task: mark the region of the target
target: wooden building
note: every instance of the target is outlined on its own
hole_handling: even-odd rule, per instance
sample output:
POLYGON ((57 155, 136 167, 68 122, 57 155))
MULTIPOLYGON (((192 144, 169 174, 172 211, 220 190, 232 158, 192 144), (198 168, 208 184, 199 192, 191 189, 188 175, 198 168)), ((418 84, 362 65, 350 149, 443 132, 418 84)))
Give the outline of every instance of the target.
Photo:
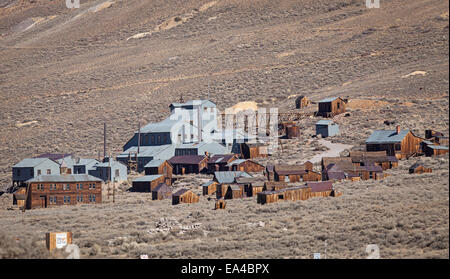
POLYGON ((250 159, 257 158, 268 157, 269 150, 268 149, 268 145, 260 143, 254 143, 252 144, 248 143, 241 143, 241 157, 244 159, 250 159))
POLYGON ((292 200, 290 201, 303 200, 307 200, 310 196, 311 192, 311 188, 306 186, 294 186, 296 187, 291 187, 283 189, 276 191, 264 191, 257 194, 257 203, 261 204, 272 203, 280 201, 285 201, 292 200))
POLYGON ((217 189, 218 182, 212 180, 207 182, 202 185, 202 194, 205 195, 211 195, 215 193, 216 193, 217 189))
POLYGON ((286 137, 287 139, 291 139, 300 137, 300 127, 296 125, 289 125, 291 126, 287 126, 285 131, 286 137))
POLYGON ((272 181, 265 181, 264 184, 263 191, 277 191, 282 189, 291 187, 289 184, 283 181, 282 182, 272 181))
POLYGON ((345 112, 346 110, 346 101, 340 97, 330 97, 332 98, 327 98, 323 99, 318 102, 318 111, 315 116, 330 117, 334 117, 334 116, 345 112))
POLYGON ((214 173, 214 179, 218 184, 216 188, 216 196, 218 199, 224 197, 229 185, 236 184, 235 178, 244 177, 250 178, 253 177, 249 174, 245 172, 239 171, 219 171, 214 173))
POLYGON ((444 146, 431 144, 426 144, 425 146, 424 144, 423 152, 426 156, 430 157, 431 156, 438 156, 443 155, 449 153, 449 148, 448 146, 444 146))
POLYGON ((356 163, 362 166, 377 165, 381 167, 383 171, 398 166, 398 159, 394 156, 387 156, 387 152, 385 151, 363 152, 365 151, 350 151, 349 157, 350 157, 353 163, 356 163))
POLYGON ((169 159, 169 163, 173 166, 173 174, 181 174, 181 175, 193 173, 197 174, 207 170, 207 165, 209 158, 205 155, 184 155, 180 156, 175 156, 169 159))
POLYGON ((17 205, 19 208, 23 208, 23 207, 25 204, 27 195, 26 194, 27 187, 21 187, 13 193, 13 205, 17 205))
POLYGON ((366 151, 386 151, 388 156, 395 156, 399 159, 407 158, 408 157, 420 153, 421 147, 421 143, 424 139, 416 136, 409 130, 401 130, 399 125, 398 127, 397 125, 396 130, 375 130, 366 141, 366 151))
POLYGON ((164 176, 165 178, 165 182, 164 183, 169 186, 172 185, 172 180, 173 166, 166 160, 160 160, 156 159, 158 160, 153 160, 148 163, 144 166, 145 175, 156 175, 160 174, 164 176))
POLYGON ((226 208, 226 204, 227 204, 225 200, 222 198, 220 199, 218 199, 215 204, 215 210, 220 209, 224 209, 226 208))
POLYGON ((171 198, 172 194, 172 191, 170 187, 164 183, 161 183, 155 187, 151 192, 152 192, 152 200, 160 200, 167 199, 171 198))
POLYGON ((295 101, 295 105, 297 109, 301 109, 306 107, 310 105, 311 103, 311 102, 307 97, 302 95, 302 96, 297 97, 295 101))
POLYGON ((226 165, 228 171, 243 171, 249 173, 263 172, 265 168, 264 166, 252 160, 246 159, 237 159, 226 165))
POLYGON ((225 194, 224 198, 227 199, 233 199, 240 198, 244 197, 244 189, 238 185, 229 185, 225 194))
POLYGON ((65 205, 74 205, 78 203, 83 203, 87 204, 94 203, 102 203, 102 180, 98 178, 85 174, 56 174, 54 175, 41 175, 26 181, 27 185, 25 206, 26 204, 26 209, 43 208, 65 205))
POLYGON ((416 162, 409 168, 409 172, 410 174, 414 173, 416 174, 427 173, 431 173, 432 171, 432 169, 430 168, 426 168, 422 163, 416 162))
POLYGON ((180 189, 180 190, 173 194, 172 197, 172 205, 174 205, 182 203, 197 203, 199 200, 199 196, 194 193, 190 190, 186 189, 180 189))
POLYGON ((305 185, 310 188, 311 188, 310 198, 311 197, 326 197, 331 196, 333 189, 333 185, 331 181, 323 181, 319 182, 309 182, 305 185))
POLYGON ((225 171, 229 169, 228 165, 237 159, 237 155, 233 154, 219 154, 212 156, 207 163, 208 173, 212 173, 216 171, 225 171))
POLYGON ((137 192, 152 192, 159 184, 164 183, 165 183, 166 179, 163 174, 158 174, 156 175, 148 175, 142 176, 137 178, 132 181, 132 189, 137 192))
POLYGON ((322 157, 321 162, 321 166, 322 170, 324 170, 326 169, 328 165, 332 164, 339 165, 352 165, 352 164, 356 166, 361 165, 358 163, 354 163, 352 162, 352 158, 348 157, 322 157))
POLYGON ((267 178, 268 181, 274 181, 274 165, 267 165, 265 169, 264 174, 267 178))
POLYGON ((244 177, 238 177, 236 178, 235 179, 235 183, 243 187, 244 192, 246 196, 250 197, 256 195, 256 193, 263 191, 264 185, 265 181, 266 183, 265 177, 250 177, 252 178, 244 177))
POLYGON ((274 170, 274 180, 277 181, 290 182, 290 183, 302 181, 320 181, 322 176, 321 174, 313 171, 313 165, 310 161, 300 165, 275 165, 274 170))

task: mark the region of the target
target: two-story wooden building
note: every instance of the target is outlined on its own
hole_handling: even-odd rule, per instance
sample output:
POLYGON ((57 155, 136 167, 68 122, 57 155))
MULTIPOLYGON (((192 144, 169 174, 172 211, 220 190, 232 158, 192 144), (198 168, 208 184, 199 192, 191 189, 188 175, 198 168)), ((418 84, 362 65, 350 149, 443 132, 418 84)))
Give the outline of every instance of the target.
POLYGON ((43 208, 64 205, 74 205, 78 203, 84 203, 88 204, 93 203, 102 203, 102 180, 87 174, 56 174, 52 175, 41 175, 26 181, 27 185, 26 198, 26 209, 43 208))

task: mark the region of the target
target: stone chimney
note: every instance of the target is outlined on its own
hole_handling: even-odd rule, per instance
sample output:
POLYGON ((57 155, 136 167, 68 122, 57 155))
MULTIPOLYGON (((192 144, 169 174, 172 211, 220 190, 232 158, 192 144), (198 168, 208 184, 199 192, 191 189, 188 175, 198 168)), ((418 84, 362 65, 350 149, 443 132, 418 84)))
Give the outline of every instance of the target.
POLYGON ((396 128, 396 134, 400 134, 401 129, 400 131, 400 125, 397 125, 396 128))

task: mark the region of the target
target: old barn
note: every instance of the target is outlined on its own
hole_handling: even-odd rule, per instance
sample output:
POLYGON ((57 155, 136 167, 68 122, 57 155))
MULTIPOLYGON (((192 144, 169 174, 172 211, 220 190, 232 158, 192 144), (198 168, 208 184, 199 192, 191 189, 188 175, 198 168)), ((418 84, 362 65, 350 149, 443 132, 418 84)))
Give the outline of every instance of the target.
POLYGON ((301 109, 306 107, 310 105, 311 103, 311 102, 307 97, 302 95, 302 96, 297 97, 295 101, 295 106, 297 109, 301 109))

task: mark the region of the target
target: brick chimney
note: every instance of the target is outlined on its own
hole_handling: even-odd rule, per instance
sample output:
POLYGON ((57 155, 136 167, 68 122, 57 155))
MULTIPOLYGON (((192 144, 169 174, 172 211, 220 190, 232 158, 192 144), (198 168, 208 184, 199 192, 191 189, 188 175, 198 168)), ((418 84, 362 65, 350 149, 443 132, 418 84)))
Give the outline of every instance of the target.
POLYGON ((400 125, 397 125, 396 128, 396 134, 400 134, 401 129, 400 131, 400 125))

